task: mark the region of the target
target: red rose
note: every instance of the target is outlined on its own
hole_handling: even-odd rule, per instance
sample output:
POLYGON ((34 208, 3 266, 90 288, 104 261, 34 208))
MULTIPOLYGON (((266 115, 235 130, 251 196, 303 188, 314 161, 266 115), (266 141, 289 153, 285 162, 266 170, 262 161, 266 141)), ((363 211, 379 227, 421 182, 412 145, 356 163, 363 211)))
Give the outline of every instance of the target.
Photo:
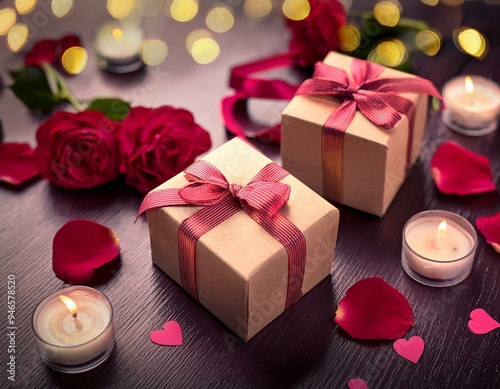
POLYGON ((25 65, 28 66, 40 67, 43 63, 52 64, 60 60, 65 51, 70 48, 76 46, 82 46, 79 37, 75 35, 66 35, 58 40, 48 40, 50 39, 41 40, 35 43, 31 51, 27 52, 25 56, 25 65))
POLYGON ((119 160, 118 146, 116 131, 118 124, 109 120, 103 113, 96 111, 85 111, 74 113, 59 111, 39 127, 36 134, 38 145, 35 151, 35 157, 42 176, 52 183, 68 189, 75 189, 90 188, 107 183, 117 178, 119 174, 118 170, 119 160))
POLYGON ((305 19, 297 21, 291 20, 287 20, 288 27, 290 28, 293 35, 290 44, 290 50, 296 64, 300 66, 307 66, 314 65, 317 61, 321 61, 331 51, 340 51, 338 32, 339 27, 345 25, 347 18, 344 6, 337 0, 309 0, 310 6, 310 13, 305 19))
POLYGON ((119 172, 126 174, 125 181, 144 194, 180 172, 194 162, 196 156, 210 149, 211 143, 209 134, 195 122, 191 113, 183 109, 177 109, 170 106, 163 106, 156 109, 141 107, 133 107, 122 123, 121 146, 123 154, 119 172))

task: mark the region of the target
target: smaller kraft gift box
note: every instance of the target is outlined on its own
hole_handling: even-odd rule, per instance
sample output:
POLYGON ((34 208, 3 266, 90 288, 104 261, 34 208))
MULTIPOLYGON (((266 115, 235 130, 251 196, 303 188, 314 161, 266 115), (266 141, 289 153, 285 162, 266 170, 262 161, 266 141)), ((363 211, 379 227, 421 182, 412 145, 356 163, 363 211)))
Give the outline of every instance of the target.
POLYGON ((305 81, 282 113, 282 128, 281 151, 283 167, 327 200, 341 203, 378 216, 383 216, 403 183, 410 168, 418 158, 424 137, 428 108, 428 95, 440 97, 439 93, 430 81, 373 63, 330 52, 323 62, 316 64, 313 78, 305 81))
POLYGON ((339 218, 338 210, 282 168, 245 142, 235 138, 212 152, 154 190, 145 197, 139 213, 147 212, 153 262, 217 317, 243 340, 248 340, 288 308, 299 298, 330 274, 337 235, 339 218))

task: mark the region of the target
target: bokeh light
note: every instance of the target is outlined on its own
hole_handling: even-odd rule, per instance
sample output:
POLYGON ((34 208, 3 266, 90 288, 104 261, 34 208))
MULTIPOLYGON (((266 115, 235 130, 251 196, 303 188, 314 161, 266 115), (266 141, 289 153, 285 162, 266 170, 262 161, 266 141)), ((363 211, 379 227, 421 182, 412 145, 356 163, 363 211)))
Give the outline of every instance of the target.
POLYGON ((230 10, 223 6, 217 6, 210 10, 206 18, 206 24, 211 30, 215 32, 222 33, 227 31, 233 27, 234 23, 234 17, 230 10))
POLYGON ((400 65, 406 61, 408 57, 408 50, 404 44, 404 43, 397 39, 388 39, 378 43, 376 47, 368 56, 368 60, 390 67, 396 67, 400 65))
POLYGON ((170 7, 170 14, 174 20, 181 22, 185 22, 189 21, 194 18, 197 14, 198 10, 198 1, 194 0, 174 0, 170 7))
POLYGON ((73 6, 73 0, 52 0, 51 5, 51 9, 53 13, 57 18, 61 18, 65 16, 69 13, 73 6))
POLYGON ((207 38, 211 38, 212 34, 208 31, 199 29, 200 30, 195 30, 191 32, 188 36, 186 40, 186 48, 189 53, 191 53, 194 42, 195 42, 200 39, 207 38))
POLYGON ((305 19, 309 15, 310 11, 310 5, 308 0, 285 0, 282 7, 282 10, 285 16, 290 19, 296 21, 305 19))
POLYGON ((12 27, 8 33, 7 38, 7 44, 9 48, 12 52, 17 52, 21 50, 26 44, 28 40, 29 35, 29 31, 28 26, 22 23, 19 23, 12 27))
POLYGON ((425 54, 429 56, 433 56, 437 54, 441 48, 442 38, 439 32, 435 30, 427 29, 418 32, 415 37, 415 41, 418 48, 425 54))
POLYGON ((136 5, 134 0, 107 0, 107 9, 110 15, 115 18, 123 18, 130 14, 136 5))
POLYGON ((361 40, 361 34, 358 28, 350 25, 346 25, 339 28, 338 35, 339 33, 339 44, 342 50, 350 52, 355 50, 359 47, 361 40))
POLYGON ((88 60, 88 56, 87 52, 84 48, 77 46, 73 46, 66 50, 63 54, 61 60, 62 65, 65 70, 70 74, 78 74, 82 72, 87 64, 88 60))
POLYGON ((488 42, 485 36, 478 31, 478 30, 466 27, 462 27, 455 30, 453 34, 455 44, 459 49, 468 54, 476 58, 481 59, 485 57, 488 51, 488 42))
POLYGON ((218 56, 220 52, 219 46, 215 40, 211 38, 204 38, 197 40, 193 43, 191 53, 192 56, 195 61, 200 64, 207 64, 214 61, 218 56))
POLYGON ((17 17, 15 11, 11 8, 4 8, 0 10, 0 35, 6 35, 16 23, 17 17))
POLYGON ((166 58, 168 53, 168 49, 167 44, 163 41, 159 39, 150 39, 145 42, 141 51, 141 58, 143 62, 147 65, 151 66, 155 66, 161 64, 166 58))
POLYGON ((144 15, 142 6, 139 2, 135 2, 135 5, 131 11, 128 15, 124 17, 119 19, 120 23, 123 27, 130 28, 136 28, 140 26, 143 20, 143 15, 144 15))
POLYGON ((436 6, 439 2, 439 0, 419 0, 423 3, 430 6, 436 6))
POLYGON ((271 12, 272 8, 272 4, 270 0, 246 0, 244 4, 243 9, 246 15, 252 18, 257 19, 262 18, 266 16, 271 12))
POLYGON ((15 6, 17 11, 21 14, 26 14, 30 12, 34 9, 37 4, 37 0, 15 0, 15 6))
POLYGON ((383 1, 376 4, 373 11, 373 14, 375 18, 380 24, 385 26, 392 27, 396 26, 399 21, 401 13, 400 7, 399 3, 388 1, 383 1))

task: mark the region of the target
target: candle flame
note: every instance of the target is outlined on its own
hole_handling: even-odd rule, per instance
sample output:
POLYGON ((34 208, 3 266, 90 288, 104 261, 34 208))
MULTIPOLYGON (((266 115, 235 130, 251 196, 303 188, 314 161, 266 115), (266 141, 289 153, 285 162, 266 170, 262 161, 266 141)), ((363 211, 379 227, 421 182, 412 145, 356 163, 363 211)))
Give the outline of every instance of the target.
POLYGON ((74 301, 70 298, 64 295, 59 295, 60 300, 64 303, 70 312, 75 318, 77 314, 77 307, 74 301))
POLYGON ((470 95, 474 94, 474 85, 472 80, 471 77, 467 76, 465 78, 465 88, 468 94, 470 95))
POLYGON ((447 231, 447 222, 444 220, 439 224, 438 229, 438 234, 445 234, 447 231))
POLYGON ((112 33, 113 37, 120 40, 122 39, 123 33, 121 29, 117 27, 115 28, 113 28, 112 33))

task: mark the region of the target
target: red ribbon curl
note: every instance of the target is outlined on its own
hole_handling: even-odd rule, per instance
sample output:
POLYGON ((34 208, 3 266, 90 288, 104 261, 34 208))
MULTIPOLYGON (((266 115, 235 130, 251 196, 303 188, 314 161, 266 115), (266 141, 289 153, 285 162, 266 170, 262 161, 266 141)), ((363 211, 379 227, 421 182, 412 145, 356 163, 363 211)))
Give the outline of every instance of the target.
POLYGON ((181 189, 163 189, 148 193, 140 206, 138 216, 150 209, 171 206, 184 205, 205 206, 180 224, 178 235, 178 251, 181 283, 185 290, 198 300, 198 294, 196 282, 196 243, 201 236, 241 210, 245 212, 285 247, 288 255, 288 283, 285 309, 289 308, 301 295, 301 289, 305 270, 306 242, 302 232, 290 221, 278 211, 287 204, 291 190, 288 185, 278 182, 289 174, 288 172, 275 163, 268 164, 245 186, 228 182, 223 174, 212 164, 202 160, 194 163, 185 170, 185 178, 190 182, 181 189))

